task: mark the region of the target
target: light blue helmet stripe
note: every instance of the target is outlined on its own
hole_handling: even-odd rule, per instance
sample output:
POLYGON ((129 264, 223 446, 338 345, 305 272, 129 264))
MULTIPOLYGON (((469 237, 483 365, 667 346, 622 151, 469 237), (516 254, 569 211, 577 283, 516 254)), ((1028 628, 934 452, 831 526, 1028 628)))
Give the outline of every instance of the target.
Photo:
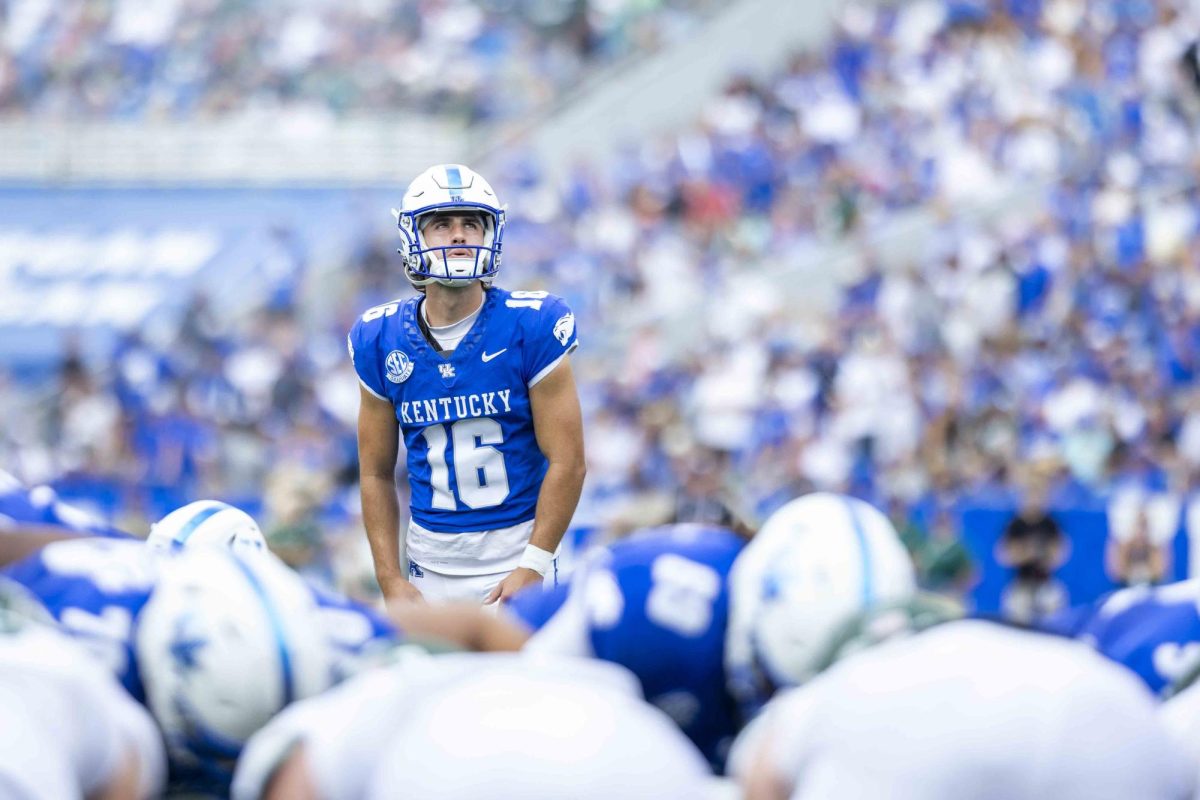
POLYGON ((215 504, 198 512, 182 527, 173 539, 173 543, 178 547, 184 546, 189 538, 198 528, 201 525, 210 518, 221 511, 230 508, 227 504, 221 503, 213 503, 215 504))
POLYGON ((456 201, 462 200, 463 195, 462 193, 465 188, 460 170, 457 166, 451 166, 446 169, 448 186, 451 200, 456 201))
POLYGON ((871 605, 875 599, 875 590, 873 576, 873 564, 868 539, 857 509, 857 501, 850 498, 843 498, 846 506, 859 547, 862 573, 862 600, 865 607, 871 605))
POLYGON ((288 646, 281 617, 265 588, 253 570, 239 558, 234 557, 234 561, 245 576, 262 603, 272 630, 278 653, 284 688, 284 706, 290 705, 295 699, 294 675, 288 646))

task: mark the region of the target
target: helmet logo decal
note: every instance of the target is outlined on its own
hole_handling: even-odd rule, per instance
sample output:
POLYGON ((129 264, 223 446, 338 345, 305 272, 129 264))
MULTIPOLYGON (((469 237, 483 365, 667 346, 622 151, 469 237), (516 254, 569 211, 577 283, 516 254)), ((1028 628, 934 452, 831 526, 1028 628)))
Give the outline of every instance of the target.
POLYGON ((207 640, 189 632, 188 628, 192 627, 193 615, 185 613, 176 622, 173 639, 170 644, 169 649, 176 666, 177 671, 184 672, 195 670, 199 666, 197 652, 207 644, 207 640))
POLYGON ((387 355, 385 362, 386 377, 390 382, 398 384, 406 381, 413 371, 413 363, 404 351, 394 350, 387 355))

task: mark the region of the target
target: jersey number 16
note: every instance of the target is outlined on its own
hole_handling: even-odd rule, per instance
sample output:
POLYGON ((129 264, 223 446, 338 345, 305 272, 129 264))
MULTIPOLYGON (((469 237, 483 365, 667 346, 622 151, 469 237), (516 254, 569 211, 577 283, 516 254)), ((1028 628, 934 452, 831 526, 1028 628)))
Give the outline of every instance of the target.
POLYGON ((421 430, 428 447, 427 459, 431 469, 432 507, 441 510, 454 510, 458 507, 451 489, 446 451, 449 442, 453 449, 454 468, 458 499, 470 509, 488 508, 501 504, 509 495, 509 482, 502 453, 495 446, 503 443, 503 432, 499 423, 488 417, 461 419, 449 425, 431 425, 421 430))

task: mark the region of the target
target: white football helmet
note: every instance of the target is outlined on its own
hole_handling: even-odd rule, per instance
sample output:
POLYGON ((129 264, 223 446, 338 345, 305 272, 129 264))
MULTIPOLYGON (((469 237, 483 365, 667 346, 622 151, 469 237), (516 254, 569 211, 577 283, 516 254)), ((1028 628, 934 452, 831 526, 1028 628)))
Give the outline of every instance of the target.
POLYGON ((147 540, 148 545, 159 549, 177 550, 198 545, 221 545, 237 552, 263 551, 267 549, 265 539, 258 525, 250 515, 239 509, 222 502, 213 500, 203 500, 188 504, 171 512, 158 522, 152 525, 147 540))
POLYGON ((727 633, 726 662, 731 692, 750 715, 778 688, 800 684, 811 678, 832 634, 857 613, 878 605, 904 600, 916 592, 915 573, 910 559, 888 517, 864 501, 837 494, 815 493, 790 501, 773 514, 734 562, 730 577, 730 619, 727 633))
POLYGON ((482 176, 465 166, 454 164, 432 166, 416 178, 406 190, 400 209, 394 210, 403 246, 397 251, 403 256, 406 276, 413 285, 419 287, 435 282, 450 286, 467 284, 475 280, 490 284, 500 266, 506 212, 492 188, 482 176), (423 233, 424 226, 434 214, 447 211, 468 211, 480 213, 486 234, 482 246, 457 245, 453 248, 428 246, 423 233), (474 251, 474 258, 447 258, 450 249, 465 249, 474 251))
POLYGON ((134 642, 148 706, 161 727, 171 755, 185 762, 230 770, 246 739, 289 703, 325 691, 333 682, 333 651, 322 626, 313 593, 303 579, 270 553, 242 557, 219 548, 189 548, 164 562, 160 579, 138 619, 134 642))

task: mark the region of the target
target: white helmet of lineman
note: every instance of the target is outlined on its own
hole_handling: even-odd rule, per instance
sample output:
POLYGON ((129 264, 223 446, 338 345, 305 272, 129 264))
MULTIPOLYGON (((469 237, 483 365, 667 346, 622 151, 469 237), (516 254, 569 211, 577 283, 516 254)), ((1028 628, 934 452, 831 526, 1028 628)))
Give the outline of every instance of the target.
POLYGON ((730 619, 727 634, 726 659, 731 691, 748 714, 754 712, 778 688, 799 685, 813 676, 831 635, 856 614, 877 605, 902 601, 917 592, 912 562, 888 518, 866 502, 836 493, 815 493, 790 501, 774 513, 735 561, 730 577, 730 619))
POLYGON ((320 613, 312 593, 303 579, 270 553, 244 558, 222 548, 191 548, 164 562, 159 580, 139 619, 134 642, 149 707, 161 727, 170 753, 186 763, 214 763, 231 769, 246 739, 289 703, 319 693, 333 683, 333 651, 317 618, 320 613))
POLYGON ((466 166, 455 164, 442 164, 428 169, 412 181, 405 193, 400 209, 394 210, 403 246, 398 251, 404 258, 405 275, 414 286, 420 287, 436 282, 452 286, 463 285, 478 279, 489 285, 500 267, 506 208, 501 206, 493 189, 483 177, 466 166), (449 211, 474 212, 480 215, 484 228, 483 246, 457 245, 452 249, 474 250, 474 257, 447 257, 451 247, 429 247, 422 231, 435 214, 449 211))
POLYGON ((152 526, 146 541, 150 546, 165 550, 177 550, 198 545, 222 545, 236 552, 263 551, 267 549, 265 539, 258 525, 250 515, 235 507, 216 500, 202 500, 188 504, 173 511, 152 526))

